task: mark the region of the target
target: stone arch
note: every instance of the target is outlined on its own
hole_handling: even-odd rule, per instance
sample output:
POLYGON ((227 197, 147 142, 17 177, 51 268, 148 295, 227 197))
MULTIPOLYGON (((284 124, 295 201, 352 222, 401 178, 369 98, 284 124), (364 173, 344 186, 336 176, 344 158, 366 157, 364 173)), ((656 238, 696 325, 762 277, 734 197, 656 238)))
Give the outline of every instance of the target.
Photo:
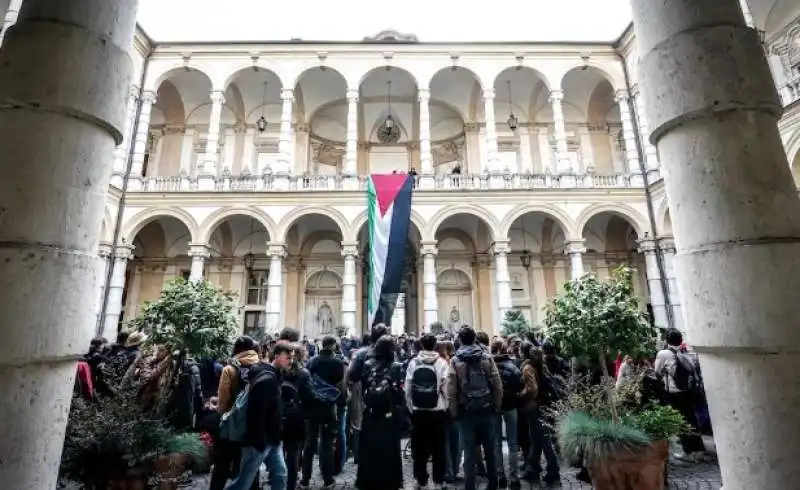
POLYGON ((572 66, 568 66, 559 80, 559 88, 563 85, 564 78, 570 73, 575 70, 581 70, 589 67, 595 70, 607 80, 615 91, 620 90, 627 90, 624 74, 617 66, 618 62, 614 64, 607 64, 589 59, 588 61, 581 60, 580 62, 575 62, 572 66))
POLYGON ((790 134, 785 144, 785 147, 789 164, 791 166, 794 161, 800 153, 800 130, 797 130, 790 134))
POLYGON ((397 70, 406 74, 412 81, 418 89, 421 87, 418 76, 414 74, 414 66, 411 61, 407 62, 403 60, 392 60, 391 63, 386 63, 371 67, 359 75, 358 83, 353 86, 360 88, 370 75, 376 71, 382 69, 390 68, 393 70, 397 70), (401 61, 398 63, 395 61, 401 61))
POLYGON ((141 211, 128 219, 122 229, 120 236, 128 243, 133 243, 136 236, 145 226, 161 217, 172 217, 182 222, 188 230, 192 242, 196 242, 200 235, 199 231, 199 227, 193 216, 184 210, 179 208, 161 207, 157 208, 147 209, 141 211))
POLYGON ((299 255, 302 257, 308 257, 317 243, 325 240, 339 243, 340 234, 338 234, 332 230, 318 230, 310 234, 304 239, 302 244, 300 244, 299 255))
POLYGON ((266 230, 271 241, 277 237, 276 233, 277 227, 273 220, 265 213, 259 209, 254 207, 229 207, 227 208, 222 208, 209 215, 203 222, 199 229, 200 231, 199 236, 202 241, 199 243, 208 243, 217 227, 228 218, 239 215, 249 217, 259 222, 266 230))
MULTIPOLYGON (((366 210, 361 213, 352 221, 345 234, 345 241, 352 242, 358 241, 359 232, 364 225, 368 220, 368 211, 366 210)), ((411 222, 416 228, 420 235, 423 241, 427 239, 425 233, 425 220, 417 213, 412 208, 410 218, 411 222)))
POLYGON ((462 275, 466 278, 468 283, 471 290, 475 288, 475 280, 471 271, 467 268, 461 265, 457 264, 453 264, 436 272, 437 285, 438 285, 443 276, 448 273, 456 272, 462 275))
POLYGON ((316 276, 324 275, 329 274, 336 277, 337 281, 341 284, 343 280, 342 275, 337 271, 331 268, 324 266, 317 266, 313 267, 309 267, 306 272, 303 278, 303 287, 307 289, 308 283, 316 276))
POLYGON ((338 74, 341 79, 345 82, 346 89, 350 89, 347 86, 347 80, 342 69, 336 67, 336 64, 332 65, 326 62, 316 61, 305 64, 298 69, 295 74, 286 77, 286 87, 295 88, 309 71, 318 68, 326 70, 330 70, 338 74))
POLYGON ((441 73, 446 70, 450 70, 454 69, 460 70, 464 70, 469 73, 476 82, 482 91, 485 87, 485 82, 478 73, 474 70, 466 66, 460 65, 455 66, 451 66, 443 67, 435 71, 429 79, 427 88, 430 89, 430 85, 437 76, 441 73))
POLYGON ((546 215, 561 227, 565 235, 565 239, 570 240, 577 236, 575 222, 566 212, 557 207, 544 204, 524 204, 516 207, 510 211, 502 221, 499 229, 501 233, 498 237, 508 238, 512 226, 516 220, 525 215, 531 213, 537 213, 546 215))
POLYGON ((591 219, 601 213, 608 213, 624 219, 632 226, 638 237, 643 237, 645 233, 649 231, 649 223, 640 213, 628 205, 619 203, 613 204, 598 204, 592 205, 583 210, 577 219, 577 229, 582 237, 585 230, 586 226, 591 219))
POLYGON ((227 90, 230 85, 239 73, 256 68, 259 70, 264 70, 273 74, 280 82, 282 88, 287 87, 293 87, 293 85, 287 85, 285 82, 286 76, 280 72, 277 66, 261 58, 259 58, 256 62, 242 63, 233 67, 232 69, 228 71, 220 87, 223 90, 227 90))
POLYGON ((149 73, 144 85, 144 90, 149 91, 156 92, 162 83, 171 77, 171 75, 180 70, 192 70, 197 71, 204 75, 208 80, 213 90, 219 89, 219 84, 214 69, 210 66, 200 62, 191 59, 188 61, 176 60, 171 64, 163 66, 161 70, 155 70, 149 73))
POLYGON ((312 215, 321 215, 330 218, 337 226, 341 235, 344 236, 347 229, 347 219, 342 213, 333 207, 315 206, 299 206, 285 216, 278 225, 276 237, 276 241, 287 242, 287 234, 291 229, 302 217, 312 215))
POLYGON ((457 228, 443 228, 436 242, 440 243, 448 239, 454 239, 460 241, 471 253, 478 253, 478 248, 475 242, 470 235, 461 229, 457 228))
POLYGON ((449 206, 436 213, 430 221, 425 235, 422 240, 434 240, 438 229, 446 219, 460 214, 467 215, 471 215, 485 222, 491 234, 491 241, 497 240, 499 236, 500 225, 493 215, 486 209, 478 206, 468 205, 458 205, 454 206, 449 206))
MULTIPOLYGON (((508 70, 512 68, 529 71, 533 73, 544 85, 548 91, 552 91, 553 87, 551 81, 542 70, 524 62, 521 64, 504 66, 500 71, 498 71, 492 79, 492 87, 496 86, 501 76, 508 70)), ((494 95, 497 97, 498 93, 494 95)))

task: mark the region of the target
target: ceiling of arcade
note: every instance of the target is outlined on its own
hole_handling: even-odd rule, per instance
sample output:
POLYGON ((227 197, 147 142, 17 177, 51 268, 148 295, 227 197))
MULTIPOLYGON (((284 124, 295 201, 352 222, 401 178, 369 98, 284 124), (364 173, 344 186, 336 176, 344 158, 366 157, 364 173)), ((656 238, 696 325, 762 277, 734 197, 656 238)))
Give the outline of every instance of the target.
MULTIPOLYGON (((400 68, 379 67, 367 74, 359 88, 359 141, 378 142, 377 131, 390 110, 401 131, 399 143, 419 139, 418 87, 412 75, 400 68)), ((314 137, 343 144, 346 139, 347 115, 346 83, 343 77, 333 68, 312 68, 301 75, 294 89, 293 120, 297 125, 307 125, 314 137)), ((481 84, 467 68, 445 68, 436 74, 430 84, 431 137, 434 142, 451 139, 463 135, 466 123, 484 121, 484 107, 481 84)), ((211 106, 211 80, 199 70, 180 68, 166 74, 158 88, 151 124, 156 127, 208 126, 211 106)), ((282 84, 280 79, 268 70, 247 68, 232 75, 225 89, 225 102, 222 117, 223 124, 231 126, 253 125, 262 114, 273 128, 280 122, 282 84)), ((499 74, 495 80, 495 118, 500 124, 513 112, 523 124, 552 123, 552 116, 548 85, 533 69, 526 67, 512 67, 499 74)), ((567 124, 602 124, 619 122, 619 113, 613 88, 600 71, 592 67, 570 71, 562 81, 564 96, 563 107, 567 124)))

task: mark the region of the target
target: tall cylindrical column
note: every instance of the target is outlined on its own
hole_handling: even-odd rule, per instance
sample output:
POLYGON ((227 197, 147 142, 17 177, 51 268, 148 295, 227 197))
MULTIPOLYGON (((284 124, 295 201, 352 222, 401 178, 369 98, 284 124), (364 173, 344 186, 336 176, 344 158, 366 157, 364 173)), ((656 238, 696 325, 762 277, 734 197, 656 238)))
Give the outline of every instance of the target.
POLYGON ((492 89, 485 89, 483 92, 485 107, 484 106, 485 120, 486 159, 482 166, 483 170, 487 170, 491 172, 497 172, 501 171, 500 166, 497 136, 495 114, 494 103, 495 91, 492 89))
POLYGON ((674 266, 674 260, 676 252, 674 240, 671 236, 666 236, 659 239, 660 248, 662 252, 664 261, 664 271, 667 283, 667 288, 668 298, 665 302, 672 311, 673 321, 674 326, 684 332, 685 326, 683 311, 681 305, 681 297, 676 280, 674 266))
POLYGON ((571 279, 573 280, 580 279, 585 273, 583 260, 583 256, 586 252, 583 239, 575 240, 565 243, 565 252, 570 258, 571 279))
POLYGON ((156 100, 156 93, 151 91, 145 91, 142 95, 142 102, 137 131, 135 136, 134 153, 131 171, 131 176, 142 176, 145 156, 147 149, 148 138, 152 107, 156 100))
POLYGON ((497 303, 499 318, 498 325, 502 323, 506 313, 512 309, 512 302, 510 282, 510 276, 507 257, 511 250, 510 241, 497 241, 494 245, 493 250, 495 261, 495 268, 496 276, 495 280, 497 288, 497 303))
POLYGON ((97 292, 105 272, 97 250, 111 170, 109 158, 115 146, 122 141, 125 122, 125 104, 134 69, 130 54, 136 18, 136 0, 117 0, 110 5, 107 0, 25 0, 16 25, 9 31, 0 54, 0 180, 0 327, 4 340, 0 346, 0 382, 6 391, 0 410, 2 425, 0 441, 0 473, 3 487, 18 490, 56 489, 65 429, 74 384, 75 360, 83 356, 95 331, 97 292))
POLYGON ((191 265, 189 279, 191 281, 200 281, 204 280, 204 274, 205 264, 207 263, 211 256, 209 248, 205 245, 201 244, 190 244, 190 249, 188 254, 191 259, 191 265))
POLYGON ((738 0, 631 0, 641 62, 638 74, 665 177, 677 248, 675 267, 686 321, 687 341, 699 351, 725 490, 744 490, 793 487, 800 479, 800 466, 796 465, 797 441, 800 437, 800 329, 796 326, 800 315, 800 202, 776 125, 782 111, 757 31, 746 27, 738 0))
POLYGON ((130 139, 136 112, 139 90, 136 86, 131 86, 127 103, 127 109, 125 121, 125 129, 123 135, 123 141, 115 147, 113 154, 113 163, 112 168, 114 173, 123 173, 126 171, 129 146, 130 139))
POLYGON ((423 295, 424 323, 423 330, 428 331, 431 324, 438 321, 438 312, 439 308, 438 303, 436 257, 438 253, 436 242, 422 242, 421 254, 423 259, 423 295))
POLYGON ((283 89, 281 92, 282 106, 280 126, 278 167, 275 172, 288 174, 293 172, 291 157, 292 125, 292 109, 294 97, 292 89, 283 89))
POLYGON ((556 142, 556 152, 557 166, 559 173, 574 173, 568 154, 568 149, 565 122, 563 111, 562 103, 564 95, 562 90, 551 90, 549 97, 553 116, 554 126, 554 134, 556 142))
POLYGON ((625 151, 625 158, 627 169, 627 173, 640 173, 639 162, 639 157, 635 140, 636 136, 632 122, 632 117, 629 106, 629 96, 627 90, 617 90, 615 99, 618 104, 622 126, 625 151))
POLYGON ((344 268, 342 282, 342 325, 347 328, 348 335, 354 334, 356 330, 356 321, 357 301, 356 286, 357 282, 356 271, 356 262, 358 255, 358 248, 357 243, 342 243, 342 248, 341 253, 344 259, 344 268))
POLYGON ((650 130, 642 95, 637 85, 633 87, 632 92, 634 99, 639 130, 643 148, 644 148, 646 168, 649 171, 657 170, 659 165, 656 147, 650 141, 650 130))
POLYGON ((116 247, 112 254, 113 268, 111 279, 108 285, 109 290, 102 334, 110 342, 114 342, 117 336, 120 318, 123 306, 122 301, 126 278, 127 264, 129 260, 133 258, 133 254, 134 246, 123 244, 116 247))
POLYGON ((653 312, 653 320, 656 326, 661 327, 668 327, 669 325, 667 310, 667 305, 657 260, 656 241, 650 237, 638 241, 639 248, 639 252, 644 255, 645 263, 645 270, 646 274, 651 307, 653 312))
POLYGON ((349 89, 346 95, 348 103, 347 122, 346 147, 345 162, 343 173, 346 175, 356 175, 357 171, 358 135, 358 103, 359 91, 356 89, 349 89))
POLYGON ((282 311, 283 297, 283 259, 286 254, 286 248, 284 244, 280 243, 268 243, 267 254, 270 259, 266 312, 266 331, 271 334, 277 333, 280 327, 280 319, 282 311))
POLYGON ((199 174, 217 176, 217 168, 219 148, 220 131, 222 111, 225 102, 224 93, 220 90, 213 90, 210 95, 212 104, 209 121, 205 152, 203 158, 203 165, 199 174))
POLYGON ((430 89, 420 89, 418 92, 420 124, 419 128, 420 140, 420 164, 422 175, 428 175, 433 174, 433 168, 431 150, 430 113, 429 105, 430 93, 430 89))

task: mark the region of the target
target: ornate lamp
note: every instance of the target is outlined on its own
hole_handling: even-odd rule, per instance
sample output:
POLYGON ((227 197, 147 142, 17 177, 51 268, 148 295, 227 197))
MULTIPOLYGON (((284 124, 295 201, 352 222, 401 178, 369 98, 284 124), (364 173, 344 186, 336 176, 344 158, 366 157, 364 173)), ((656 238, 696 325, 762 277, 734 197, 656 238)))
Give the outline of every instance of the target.
POLYGON ((510 114, 507 120, 507 124, 510 129, 514 131, 518 128, 519 122, 518 118, 513 112, 511 100, 511 81, 507 81, 508 95, 508 102, 510 114))
POLYGON ((248 252, 243 256, 242 261, 246 269, 249 271, 253 269, 255 262, 255 256, 252 252, 248 252))
POLYGON ((256 123, 256 127, 260 134, 266 131, 268 123, 264 115, 264 111, 266 103, 267 90, 268 82, 264 82, 264 90, 262 100, 261 111, 261 115, 256 123))
POLYGON ((526 249, 521 252, 520 259, 522 264, 525 269, 527 269, 530 267, 532 260, 532 255, 530 251, 526 249))

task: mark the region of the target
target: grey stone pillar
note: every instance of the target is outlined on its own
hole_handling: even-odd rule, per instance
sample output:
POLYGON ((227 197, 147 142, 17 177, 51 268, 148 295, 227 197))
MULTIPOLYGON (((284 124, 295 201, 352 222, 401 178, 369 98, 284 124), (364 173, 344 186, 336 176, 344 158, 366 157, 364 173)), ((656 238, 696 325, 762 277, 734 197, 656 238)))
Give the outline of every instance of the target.
POLYGON ((109 155, 121 140, 125 121, 125 104, 134 68, 128 52, 132 46, 137 0, 25 0, 15 27, 10 30, 0 51, 0 183, 0 334, 0 383, 7 391, 0 409, 0 475, 3 488, 19 490, 55 489, 66 422, 74 384, 75 360, 85 353, 94 332, 97 294, 104 273, 102 260, 97 254, 103 211, 111 170, 109 155))
POLYGON ((647 112, 663 166, 676 243, 675 270, 686 321, 687 341, 700 352, 725 490, 746 490, 796 487, 800 477, 798 464, 800 431, 800 329, 797 322, 800 317, 800 203, 776 125, 782 110, 757 32, 746 27, 738 0, 631 0, 641 60, 639 71, 647 112))

